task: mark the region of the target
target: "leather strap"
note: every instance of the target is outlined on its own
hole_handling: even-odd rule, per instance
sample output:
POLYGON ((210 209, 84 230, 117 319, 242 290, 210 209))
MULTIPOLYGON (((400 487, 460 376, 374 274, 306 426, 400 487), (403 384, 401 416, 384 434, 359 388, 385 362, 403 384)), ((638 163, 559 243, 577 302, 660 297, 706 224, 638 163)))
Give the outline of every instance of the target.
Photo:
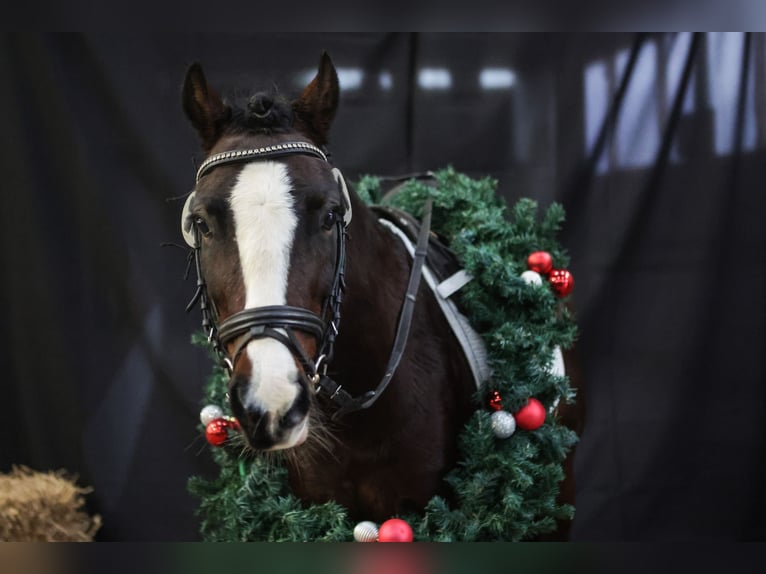
POLYGON ((369 408, 374 404, 390 383, 398 367, 406 346, 412 319, 423 267, 427 251, 431 224, 432 204, 432 199, 428 198, 425 207, 405 297, 402 306, 393 347, 383 378, 375 389, 367 392, 357 397, 352 398, 338 387, 335 391, 336 402, 342 403, 340 407, 333 415, 334 419, 354 411, 369 408))
POLYGON ((314 370, 314 365, 304 351, 302 346, 296 337, 292 329, 288 328, 283 328, 284 334, 279 330, 266 326, 251 326, 246 332, 246 336, 240 341, 232 355, 231 363, 233 368, 236 364, 239 357, 249 343, 254 340, 266 338, 275 339, 286 347, 301 364, 308 377, 314 370))
POLYGON ((321 340, 325 330, 325 323, 321 318, 312 312, 302 308, 289 306, 266 306, 255 308, 249 308, 232 315, 222 322, 218 330, 218 335, 221 341, 225 344, 254 327, 291 328, 297 328, 314 336, 317 340, 321 340))
POLYGON ((314 156, 327 162, 328 158, 324 152, 316 146, 307 142, 297 141, 286 142, 258 148, 242 150, 234 150, 215 154, 207 158, 200 166, 195 177, 197 182, 208 172, 217 166, 237 162, 247 162, 284 156, 288 155, 303 154, 314 156))

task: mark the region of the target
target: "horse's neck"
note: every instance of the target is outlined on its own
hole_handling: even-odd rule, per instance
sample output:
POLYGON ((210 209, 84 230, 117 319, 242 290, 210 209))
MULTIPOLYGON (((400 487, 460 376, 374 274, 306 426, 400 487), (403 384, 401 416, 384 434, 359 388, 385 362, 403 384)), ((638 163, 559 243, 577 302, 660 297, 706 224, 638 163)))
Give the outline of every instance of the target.
MULTIPOLYGON (((457 452, 457 434, 472 410, 470 371, 456 341, 447 334, 449 327, 427 286, 421 284, 406 349, 394 378, 372 407, 346 415, 330 427, 332 447, 316 457, 298 457, 291 473, 291 483, 302 498, 315 501, 336 500, 350 508, 350 515, 379 521, 413 507, 422 508, 435 493, 443 494, 442 476, 454 463, 457 452)), ((387 228, 379 224, 373 212, 354 197, 353 216, 347 244, 346 291, 334 357, 329 368, 331 377, 354 397, 375 389, 383 378, 391 354, 411 267, 410 257, 402 244, 387 228)))

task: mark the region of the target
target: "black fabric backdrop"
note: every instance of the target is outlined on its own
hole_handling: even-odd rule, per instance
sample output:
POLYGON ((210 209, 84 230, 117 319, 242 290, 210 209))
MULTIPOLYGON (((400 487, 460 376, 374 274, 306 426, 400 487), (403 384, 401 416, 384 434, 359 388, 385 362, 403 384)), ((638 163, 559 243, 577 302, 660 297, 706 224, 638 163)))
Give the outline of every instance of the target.
POLYGON ((180 87, 187 65, 198 59, 221 93, 238 94, 273 84, 294 94, 327 48, 339 69, 344 90, 330 145, 336 162, 352 180, 365 173, 387 175, 452 166, 471 175, 493 175, 506 198, 533 197, 543 206, 561 200, 569 216, 561 239, 571 254, 583 366, 588 420, 577 454, 578 501, 574 540, 748 540, 765 538, 766 431, 765 326, 766 287, 765 244, 766 42, 763 34, 272 34, 252 35, 0 35, 0 81, 2 197, 0 224, 2 282, 0 471, 21 463, 39 470, 65 468, 95 489, 88 504, 105 519, 99 540, 162 541, 198 540, 196 502, 185 490, 188 476, 215 472, 197 428, 202 386, 211 366, 205 351, 189 344, 200 317, 182 312, 194 286, 183 278, 185 253, 159 244, 179 240, 179 203, 166 200, 191 190, 198 143, 180 108, 180 87))

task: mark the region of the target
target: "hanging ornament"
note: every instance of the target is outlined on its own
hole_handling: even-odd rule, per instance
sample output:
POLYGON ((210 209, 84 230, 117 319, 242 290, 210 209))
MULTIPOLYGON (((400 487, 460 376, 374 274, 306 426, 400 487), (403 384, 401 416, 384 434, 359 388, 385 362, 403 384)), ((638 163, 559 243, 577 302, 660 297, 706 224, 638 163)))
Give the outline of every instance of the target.
POLYGON ((378 527, 374 522, 368 521, 362 521, 355 526, 353 533, 355 541, 360 542, 376 542, 378 538, 378 527))
POLYGON ((540 401, 534 398, 530 398, 525 406, 514 414, 517 426, 522 429, 527 430, 534 430, 540 427, 546 419, 546 412, 544 407, 540 401))
POLYGON ((565 376, 566 372, 563 354, 560 346, 555 345, 551 354, 551 362, 546 367, 546 371, 555 376, 565 376))
POLYGON ((206 426, 205 434, 208 442, 214 446, 221 446, 229 437, 229 430, 239 431, 240 427, 238 421, 232 417, 222 417, 210 421, 206 426))
POLYGON ((507 411, 499 410, 492 413, 491 418, 491 425, 493 433, 497 438, 504 439, 508 438, 515 432, 517 424, 513 415, 507 411))
POLYGON ((228 421, 230 430, 239 431, 242 430, 238 421, 235 417, 231 416, 224 416, 223 418, 228 421))
MULTIPOLYGON (((552 352, 550 364, 546 368, 547 371, 553 375, 562 377, 567 375, 562 351, 560 346, 556 345, 552 352)), ((555 413, 560 402, 561 397, 557 395, 548 410, 549 413, 555 413)))
POLYGON ((502 409, 502 399, 500 394, 497 390, 493 390, 488 393, 487 398, 487 403, 489 408, 493 411, 498 411, 502 409))
POLYGON ((541 275, 537 272, 532 270, 525 270, 520 276, 523 281, 528 285, 541 286, 543 282, 541 275))
POLYGON ((219 406, 211 404, 212 405, 205 405, 200 412, 200 420, 202 424, 206 426, 212 421, 216 419, 221 418, 224 416, 223 410, 219 406))
POLYGON ((208 442, 214 446, 221 446, 228 438, 228 421, 222 418, 211 420, 206 426, 205 434, 208 442))
POLYGON ((528 269, 536 272, 542 275, 546 275, 551 272, 553 266, 553 262, 551 254, 545 251, 537 251, 530 254, 527 259, 527 265, 528 269))
POLYGON ((386 521, 380 525, 378 536, 378 542, 413 542, 413 532, 411 526, 405 521, 397 518, 393 518, 386 521))
POLYGON ((548 279, 554 293, 561 298, 565 297, 571 293, 574 287, 574 279, 572 275, 568 270, 562 269, 555 269, 550 272, 548 279))

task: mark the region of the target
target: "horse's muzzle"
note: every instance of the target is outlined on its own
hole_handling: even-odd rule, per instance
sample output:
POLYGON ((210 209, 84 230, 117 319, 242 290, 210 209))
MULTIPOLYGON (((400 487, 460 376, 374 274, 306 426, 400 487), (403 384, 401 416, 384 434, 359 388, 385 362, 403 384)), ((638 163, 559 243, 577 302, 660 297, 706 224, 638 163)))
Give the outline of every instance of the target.
POLYGON ((281 412, 271 411, 247 400, 247 388, 251 383, 246 376, 235 373, 232 378, 229 394, 232 412, 237 419, 248 444, 252 449, 261 451, 285 449, 297 446, 306 440, 308 433, 308 413, 310 405, 310 397, 306 385, 299 382, 295 383, 299 390, 292 404, 286 409, 281 412))

